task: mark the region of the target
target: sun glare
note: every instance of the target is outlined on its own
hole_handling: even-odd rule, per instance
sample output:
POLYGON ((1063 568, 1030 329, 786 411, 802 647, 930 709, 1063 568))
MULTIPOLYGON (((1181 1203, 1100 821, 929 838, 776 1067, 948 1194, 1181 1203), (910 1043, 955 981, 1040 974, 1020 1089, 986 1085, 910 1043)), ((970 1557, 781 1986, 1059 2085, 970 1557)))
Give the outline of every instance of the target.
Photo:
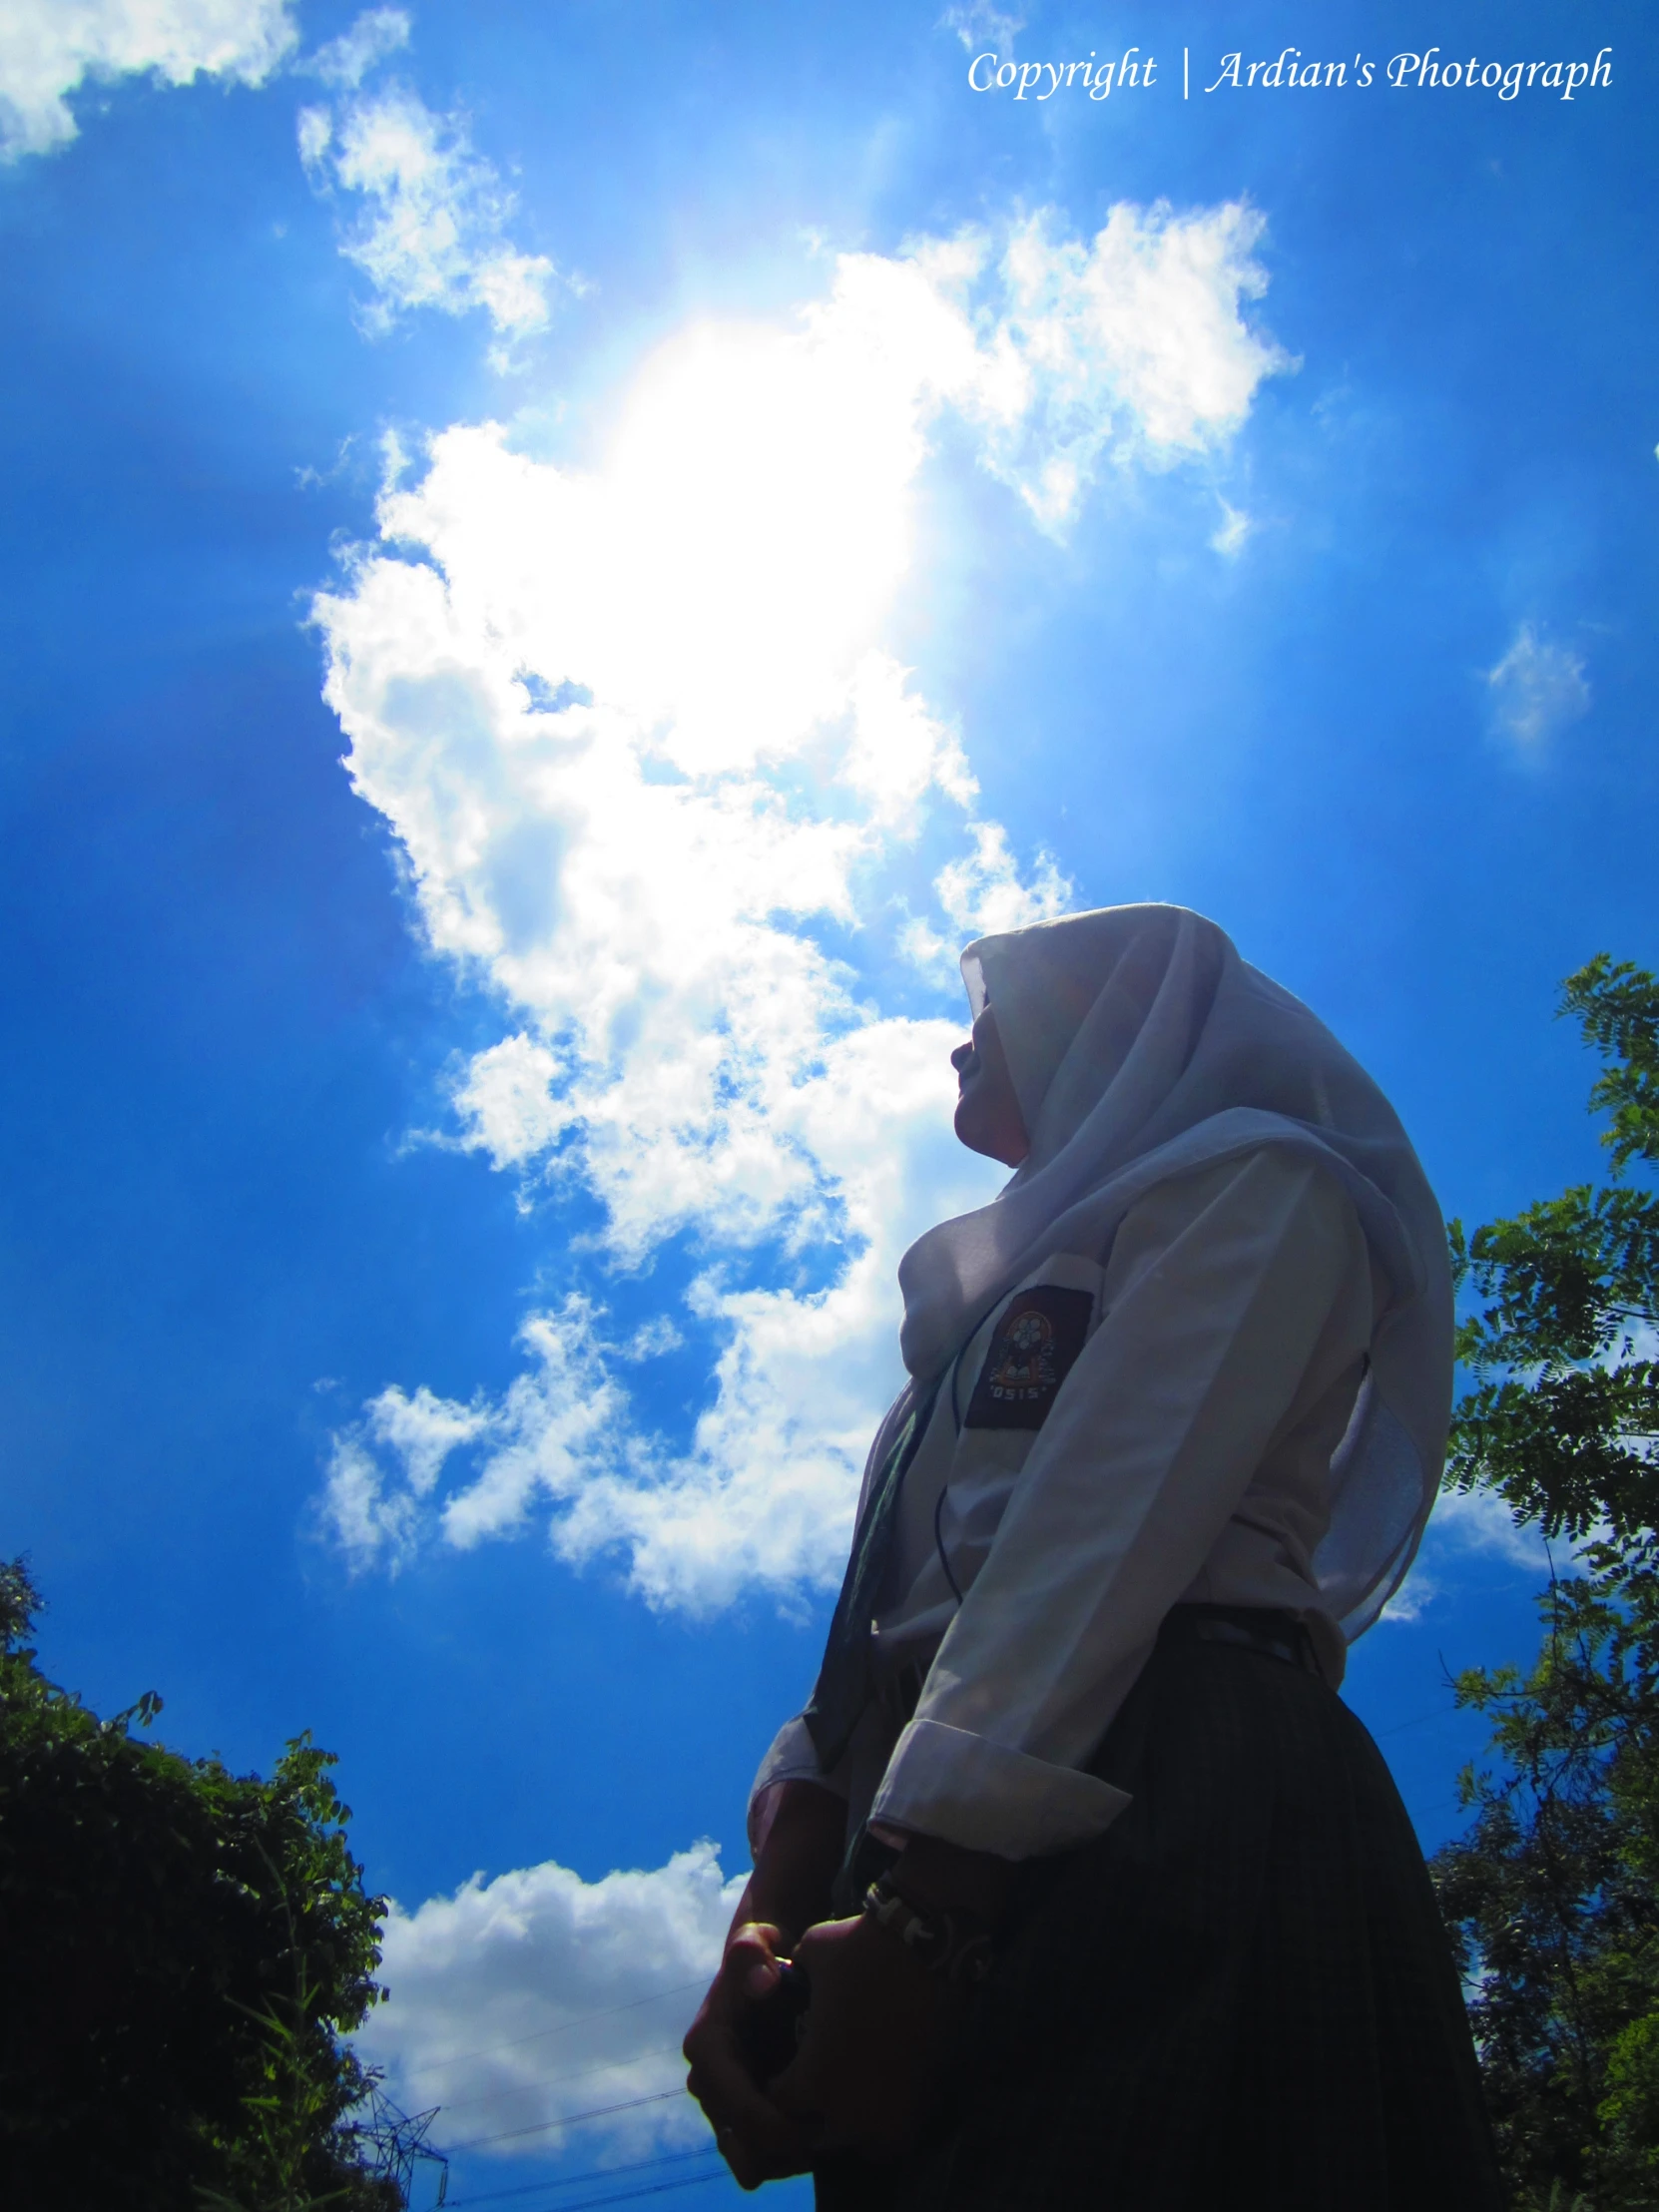
POLYGON ((909 563, 911 483, 920 452, 916 392, 835 333, 702 326, 667 345, 641 374, 609 455, 606 510, 639 624, 631 640, 630 676, 657 696, 626 703, 674 714, 673 753, 691 771, 733 764, 796 739, 805 725, 842 700, 852 665, 879 630, 881 617, 909 563))

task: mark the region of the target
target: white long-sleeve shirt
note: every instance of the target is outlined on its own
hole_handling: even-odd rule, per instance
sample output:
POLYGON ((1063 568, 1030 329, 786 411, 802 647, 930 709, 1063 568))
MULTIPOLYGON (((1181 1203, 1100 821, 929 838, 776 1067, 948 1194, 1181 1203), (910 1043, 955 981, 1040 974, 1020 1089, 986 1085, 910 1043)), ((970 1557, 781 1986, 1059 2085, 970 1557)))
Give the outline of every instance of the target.
POLYGON ((759 1848, 774 1784, 812 1778, 847 1799, 849 1827, 866 1818, 1016 1860, 1066 1849, 1104 1830, 1128 1800, 1083 1770, 1146 1661, 1166 1612, 1181 1601, 1282 1608, 1306 1620, 1329 1679, 1340 1681, 1345 1647, 1338 1625, 1321 1610, 1311 1561, 1328 1521, 1328 1466, 1353 1409, 1382 1290, 1352 1203, 1333 1175, 1304 1157, 1271 1145, 1156 1187, 1124 1217, 1107 1256, 1057 1253, 985 1317, 943 1384, 901 1492, 899 1523, 872 1630, 877 1684, 911 1663, 927 1671, 914 1716, 897 1735, 884 1702, 873 1698, 837 1768, 826 1775, 802 1720, 786 1724, 762 1765, 751 1801, 751 1840, 759 1848), (1085 1321, 1081 1347, 1032 1425, 1004 1425, 1022 1371, 1016 1322, 1034 1288, 1038 1308, 1085 1321))

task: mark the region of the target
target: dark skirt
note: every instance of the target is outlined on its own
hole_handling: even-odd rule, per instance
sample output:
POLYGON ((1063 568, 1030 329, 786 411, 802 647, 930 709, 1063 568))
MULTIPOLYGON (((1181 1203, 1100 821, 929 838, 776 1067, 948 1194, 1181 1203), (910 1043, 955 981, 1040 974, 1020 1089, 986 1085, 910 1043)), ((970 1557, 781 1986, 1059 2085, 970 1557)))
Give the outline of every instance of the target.
POLYGON ((816 2175, 821 2212, 1212 2212, 1229 2205, 1275 2212, 1498 2212, 1503 2203, 1466 2015, 1419 1848, 1385 1764, 1366 1729, 1318 1675, 1249 1647, 1197 1639, 1188 1608, 1173 1620, 1090 1767, 1134 1800, 1104 1836, 1078 1851, 1024 1866, 996 1966, 965 2022, 942 2121, 926 2148, 893 2166, 838 2159, 816 2175))

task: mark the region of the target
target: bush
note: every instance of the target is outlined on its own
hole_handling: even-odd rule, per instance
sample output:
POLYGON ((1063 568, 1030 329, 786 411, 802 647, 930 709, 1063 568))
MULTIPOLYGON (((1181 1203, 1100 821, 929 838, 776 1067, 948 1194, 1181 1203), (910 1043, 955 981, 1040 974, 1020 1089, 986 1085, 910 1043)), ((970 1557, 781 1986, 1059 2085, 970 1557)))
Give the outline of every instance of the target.
POLYGON ((303 1736, 289 1743, 270 1779, 232 1775, 217 1759, 189 1760, 147 1737, 162 1701, 152 1693, 108 1721, 41 1675, 25 1639, 40 1601, 22 1560, 0 1564, 0 1949, 8 1981, 0 2021, 0 2134, 9 2200, 127 2212, 171 2212, 216 2201, 252 2212, 292 2212, 322 2202, 353 2212, 389 2212, 401 2198, 357 2163, 340 2123, 367 2086, 360 2066, 336 2038, 358 2025, 381 1992, 373 1979, 385 1900, 367 1895, 344 1834, 349 1815, 329 1778, 334 1759, 303 1736))

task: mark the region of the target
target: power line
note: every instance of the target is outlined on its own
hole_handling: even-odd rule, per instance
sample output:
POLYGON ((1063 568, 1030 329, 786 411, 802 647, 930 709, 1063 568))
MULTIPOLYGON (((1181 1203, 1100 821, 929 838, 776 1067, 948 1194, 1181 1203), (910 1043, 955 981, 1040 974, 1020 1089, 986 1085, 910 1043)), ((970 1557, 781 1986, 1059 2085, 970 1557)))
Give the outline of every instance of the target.
POLYGON ((445 2154, 450 2156, 497 2142, 550 2132, 586 2121, 659 2103, 687 2095, 688 2091, 684 2086, 601 2107, 566 2115, 561 2118, 452 2145, 445 2154))
POLYGON ((483 2102, 498 2101, 508 2097, 533 2095, 554 2086, 589 2077, 595 2072, 630 2067, 648 2057, 680 2051, 682 2045, 677 2041, 630 2053, 613 2060, 599 2061, 589 2066, 560 2075, 522 2082, 516 2085, 445 2102, 441 2107, 447 2114, 483 2102))
POLYGON ((536 2041, 567 2033, 594 2020, 637 2009, 666 1997, 682 1993, 689 1989, 706 1987, 710 1976, 701 1975, 696 1978, 624 2003, 602 2008, 577 2016, 554 2027, 537 2031, 474 2051, 450 2055, 441 2060, 427 2061, 401 2071, 416 2075, 447 2068, 536 2041))
MULTIPOLYGON (((686 2151, 658 2154, 650 2158, 604 2169, 588 2169, 576 2174, 517 2185, 511 2188, 474 2194, 448 2202, 445 2212, 463 2212, 463 2208, 502 2201, 540 2192, 574 2187, 593 2181, 610 2180, 717 2155, 711 2143, 686 2151)), ((573 2212, 569 2206, 560 2208, 560 2212, 573 2212)))
POLYGON ((1437 1720, 1453 1716, 1459 1709, 1450 1705, 1445 1705, 1430 1713, 1426 1713, 1374 1732, 1379 1737, 1384 1737, 1437 1720))
MULTIPOLYGON (((560 2212, 592 2212, 592 2208, 612 2205, 704 2185, 723 2178, 723 2170, 711 2170, 705 2173, 638 2187, 625 2191, 575 2200, 560 2208, 560 2212)), ((481 2200, 471 2199, 456 2202, 476 2202, 481 2200)))

